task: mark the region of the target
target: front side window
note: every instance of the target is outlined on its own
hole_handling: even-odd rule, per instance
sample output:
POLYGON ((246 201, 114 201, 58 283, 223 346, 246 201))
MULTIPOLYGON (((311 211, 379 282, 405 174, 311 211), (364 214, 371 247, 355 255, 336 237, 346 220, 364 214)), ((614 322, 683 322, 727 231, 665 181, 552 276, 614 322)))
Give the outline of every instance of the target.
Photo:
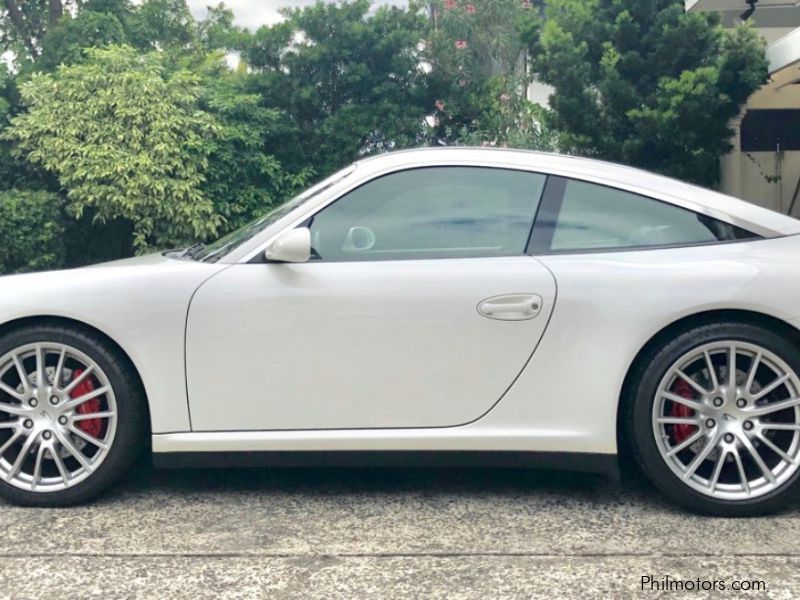
POLYGON ((540 174, 502 169, 471 167, 433 167, 408 170, 380 177, 350 192, 314 216, 309 225, 312 237, 313 259, 331 261, 376 260, 522 255, 525 250, 546 177, 540 174))
POLYGON ((594 249, 608 249, 632 247, 652 247, 706 243, 752 238, 757 236, 740 228, 671 204, 605 186, 574 180, 567 180, 560 209, 554 222, 550 249, 554 251, 574 251, 594 249))

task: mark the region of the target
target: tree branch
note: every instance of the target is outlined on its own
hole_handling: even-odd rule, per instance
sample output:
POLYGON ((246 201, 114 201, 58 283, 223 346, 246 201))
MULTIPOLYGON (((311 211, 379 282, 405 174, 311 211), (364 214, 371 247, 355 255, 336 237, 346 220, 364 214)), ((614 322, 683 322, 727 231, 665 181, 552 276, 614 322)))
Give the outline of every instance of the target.
POLYGON ((19 30, 24 31, 25 27, 25 23, 24 18, 22 14, 15 1, 16 0, 5 0, 5 6, 8 11, 9 15, 13 25, 19 30))
POLYGON ((33 56, 38 56, 38 51, 34 44, 27 27, 26 21, 15 0, 4 0, 5 6, 9 14, 9 17, 12 23, 17 30, 20 37, 33 56))
POLYGON ((48 21, 50 25, 54 24, 62 17, 64 8, 61 0, 49 0, 49 17, 48 21))

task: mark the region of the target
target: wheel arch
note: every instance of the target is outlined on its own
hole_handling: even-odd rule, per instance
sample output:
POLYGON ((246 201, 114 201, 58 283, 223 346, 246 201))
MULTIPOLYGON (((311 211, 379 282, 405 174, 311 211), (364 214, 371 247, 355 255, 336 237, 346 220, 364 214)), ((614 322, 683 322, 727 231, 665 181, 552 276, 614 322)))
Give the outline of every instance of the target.
POLYGON ((756 325, 775 331, 793 342, 796 346, 800 347, 800 331, 789 323, 779 318, 760 312, 741 309, 714 309, 700 312, 685 316, 667 325, 651 336, 638 352, 629 366, 624 377, 617 405, 616 424, 616 431, 618 454, 623 458, 629 455, 630 445, 625 416, 627 408, 632 400, 633 387, 640 371, 666 340, 692 328, 706 324, 725 321, 756 325))
POLYGON ((138 368, 128 352, 112 337, 97 327, 77 319, 54 315, 37 315, 17 318, 0 324, 0 336, 4 335, 27 325, 38 325, 49 324, 74 327, 97 336, 112 347, 127 364, 131 370, 143 394, 148 413, 145 419, 149 430, 148 435, 152 428, 148 397, 145 385, 138 368))

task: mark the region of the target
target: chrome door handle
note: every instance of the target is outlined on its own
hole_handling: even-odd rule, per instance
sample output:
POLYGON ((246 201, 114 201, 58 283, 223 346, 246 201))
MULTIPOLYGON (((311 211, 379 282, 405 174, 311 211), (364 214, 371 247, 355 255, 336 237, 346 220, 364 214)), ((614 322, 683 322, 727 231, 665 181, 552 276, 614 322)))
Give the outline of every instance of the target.
POLYGON ((505 295, 495 296, 482 301, 478 306, 477 309, 480 314, 488 318, 500 320, 511 320, 513 321, 530 319, 535 317, 540 313, 543 302, 542 297, 537 294, 509 294, 505 295))

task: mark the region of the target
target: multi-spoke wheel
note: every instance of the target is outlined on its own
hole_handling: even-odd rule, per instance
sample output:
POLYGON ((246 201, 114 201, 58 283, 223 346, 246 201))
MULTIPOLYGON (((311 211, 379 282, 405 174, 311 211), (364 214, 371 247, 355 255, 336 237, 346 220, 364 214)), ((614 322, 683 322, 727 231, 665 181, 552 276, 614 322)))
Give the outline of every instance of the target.
POLYGON ((141 445, 145 413, 138 386, 129 367, 115 348, 102 338, 70 327, 45 325, 24 328, 0 338, 0 493, 13 502, 38 505, 62 505, 82 501, 110 484, 130 462, 141 445))
POLYGON ((800 354, 790 341, 760 327, 744 324, 714 324, 685 332, 655 355, 649 365, 643 366, 633 400, 631 429, 633 445, 645 470, 655 483, 676 500, 703 512, 732 516, 762 513, 779 508, 788 498, 798 479, 800 458, 800 354))

